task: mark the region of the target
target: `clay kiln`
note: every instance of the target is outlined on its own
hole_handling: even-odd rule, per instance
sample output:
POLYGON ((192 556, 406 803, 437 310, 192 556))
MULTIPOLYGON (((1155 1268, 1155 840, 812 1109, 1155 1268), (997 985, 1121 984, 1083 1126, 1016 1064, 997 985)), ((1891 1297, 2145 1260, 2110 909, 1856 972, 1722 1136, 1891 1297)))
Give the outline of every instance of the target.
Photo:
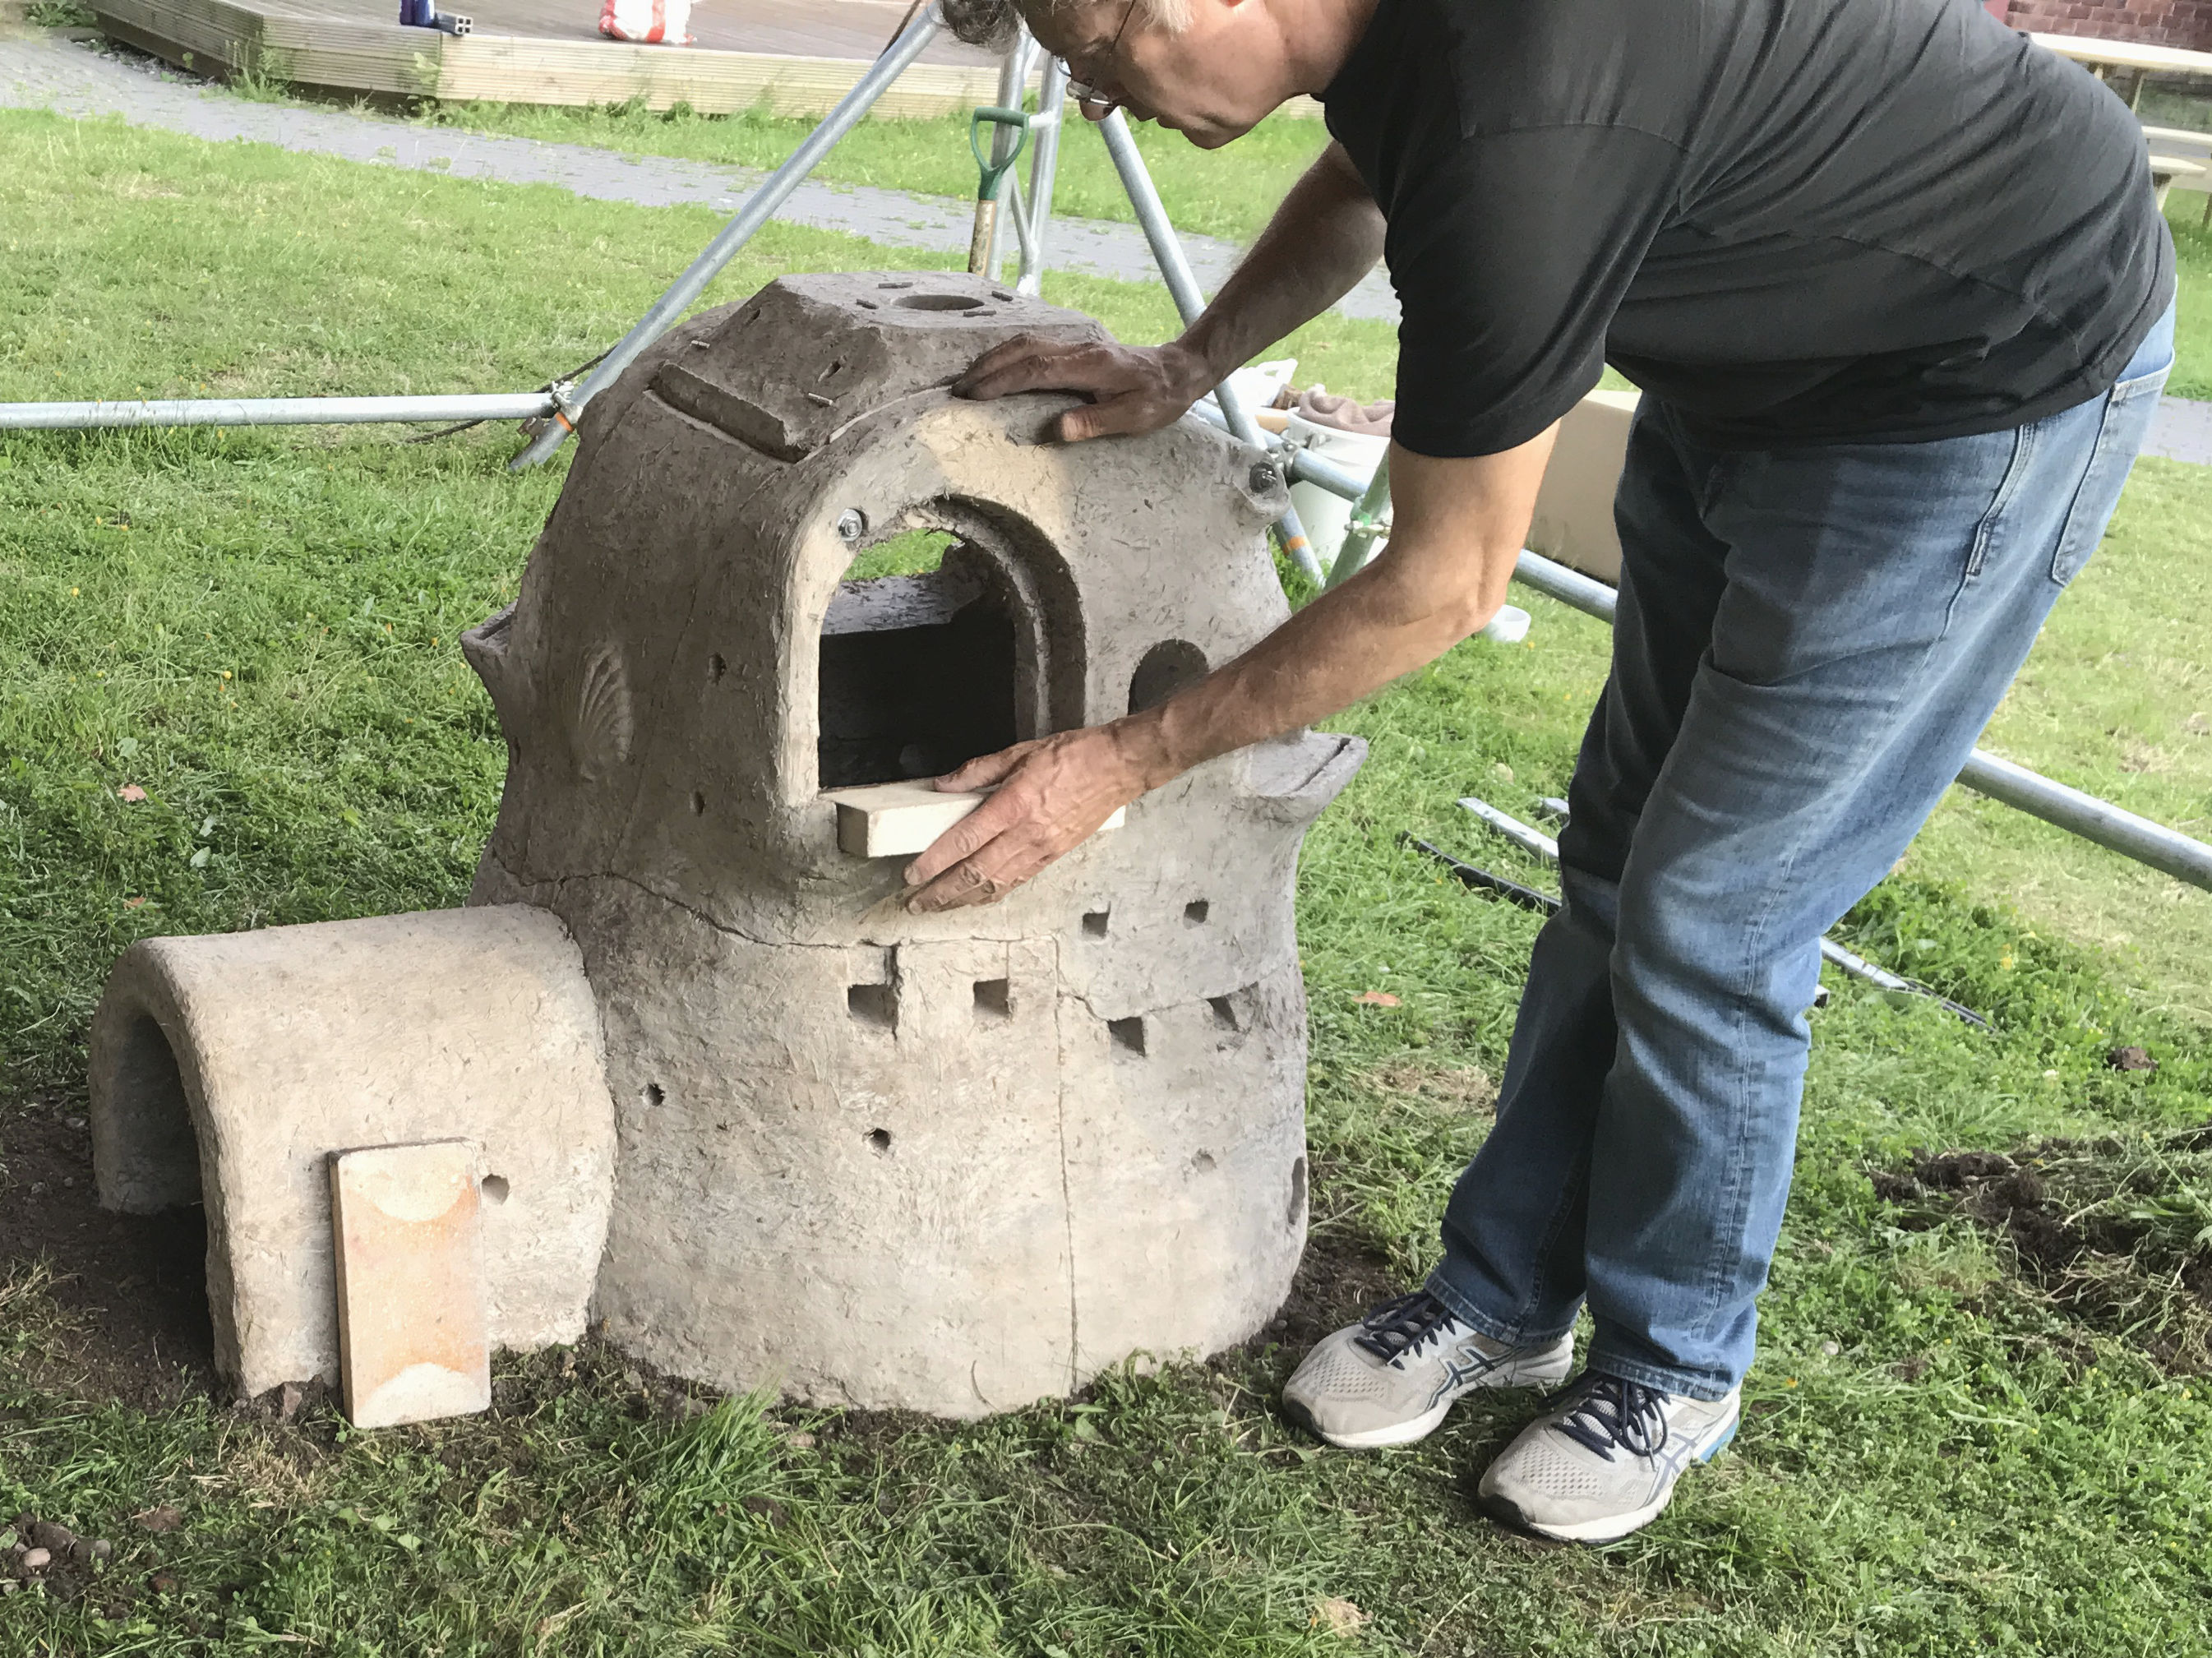
POLYGON ((1305 1236, 1304 1011, 1291 908, 1298 841, 1360 761, 1357 740, 1304 732, 1194 770, 994 908, 916 918, 896 905, 902 860, 841 851, 830 789, 931 775, 1018 738, 1103 720, 1156 701, 1258 640, 1285 613, 1262 536, 1284 500, 1272 466, 1194 420, 1147 438, 1062 446, 1038 440, 1064 397, 965 403, 944 389, 981 351, 1020 331, 1091 338, 1089 320, 964 276, 869 274, 793 277, 676 330, 591 406, 574 465, 512 606, 464 638, 509 740, 508 782, 467 911, 254 933, 252 971, 237 970, 241 940, 150 940, 125 956, 94 1028, 94 1113, 104 1200, 137 1209, 204 1193, 225 1367, 250 1391, 328 1368, 329 1242, 321 1170, 334 1151, 398 1139, 477 1140, 501 1201, 484 1211, 488 1301, 531 1307, 494 1336, 514 1346, 573 1336, 589 1309, 621 1346, 674 1373, 731 1388, 770 1383, 811 1400, 972 1416, 1063 1392, 1133 1353, 1208 1352, 1250 1334, 1281 1303, 1305 1236), (845 582, 857 552, 915 527, 956 538, 936 571, 845 582), (440 959, 399 970, 362 930, 398 926, 440 959), (294 1287, 273 1301, 243 1266, 274 1254, 294 1287), (363 1019, 394 1032, 397 1047, 364 1043, 363 1019))

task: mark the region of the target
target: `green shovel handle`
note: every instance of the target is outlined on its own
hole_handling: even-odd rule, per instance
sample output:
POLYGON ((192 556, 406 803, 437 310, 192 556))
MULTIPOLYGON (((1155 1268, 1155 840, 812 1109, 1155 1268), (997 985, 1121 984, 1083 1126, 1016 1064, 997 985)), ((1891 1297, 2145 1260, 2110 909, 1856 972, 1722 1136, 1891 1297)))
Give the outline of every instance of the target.
POLYGON ((985 106, 974 109, 970 126, 970 145, 980 168, 978 200, 996 202, 1004 178, 1025 146, 1031 118, 1024 111, 997 106, 985 106), (1003 159, 994 162, 988 155, 981 135, 986 125, 1012 127, 1015 132, 1015 143, 1003 159))

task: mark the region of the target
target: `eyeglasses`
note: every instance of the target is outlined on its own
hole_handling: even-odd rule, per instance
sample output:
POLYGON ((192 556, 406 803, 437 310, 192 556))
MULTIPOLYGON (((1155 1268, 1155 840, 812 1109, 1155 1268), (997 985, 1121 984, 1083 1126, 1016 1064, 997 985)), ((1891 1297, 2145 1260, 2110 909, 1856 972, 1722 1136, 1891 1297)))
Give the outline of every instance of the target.
POLYGON ((1085 54, 1085 62, 1080 65, 1073 57, 1060 59, 1068 77, 1068 93, 1087 120, 1102 121, 1123 105, 1127 94, 1109 88, 1114 75, 1114 66, 1121 41, 1133 15, 1137 0, 1128 0, 1119 27, 1101 52, 1085 54))

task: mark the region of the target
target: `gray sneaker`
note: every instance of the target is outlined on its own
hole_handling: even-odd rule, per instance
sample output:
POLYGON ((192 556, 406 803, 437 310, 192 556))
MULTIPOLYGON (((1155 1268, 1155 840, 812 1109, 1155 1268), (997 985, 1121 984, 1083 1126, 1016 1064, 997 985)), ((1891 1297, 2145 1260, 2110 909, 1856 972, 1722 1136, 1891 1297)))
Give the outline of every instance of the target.
POLYGON ((1508 1346, 1474 1332, 1424 1289, 1383 1304, 1358 1324, 1335 1332, 1312 1348, 1283 1390, 1285 1412, 1334 1446, 1368 1448, 1410 1444, 1433 1431, 1459 1397, 1477 1389, 1553 1385, 1565 1377, 1573 1364, 1571 1333, 1541 1346, 1508 1346))
POLYGON ((1680 1475, 1690 1464, 1710 1462, 1734 1437, 1740 1417, 1740 1391, 1732 1391, 1721 1401, 1703 1401, 1668 1394, 1602 1373, 1587 1371, 1551 1401, 1547 1413, 1530 1424, 1490 1466, 1479 1485, 1479 1499, 1485 1510, 1501 1521, 1556 1540, 1596 1543, 1614 1541, 1652 1521, 1665 1509, 1680 1475))

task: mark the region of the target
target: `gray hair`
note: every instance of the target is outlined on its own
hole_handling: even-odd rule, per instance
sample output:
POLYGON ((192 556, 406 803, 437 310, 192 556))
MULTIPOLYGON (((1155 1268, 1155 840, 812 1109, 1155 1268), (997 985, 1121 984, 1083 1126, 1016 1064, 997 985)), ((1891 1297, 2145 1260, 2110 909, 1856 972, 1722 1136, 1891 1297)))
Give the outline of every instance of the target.
MULTIPOLYGON (((937 0, 947 29, 959 40, 998 52, 1012 46, 1024 15, 1045 16, 1079 9, 1100 0, 937 0)), ((1145 21, 1170 33, 1180 33, 1190 21, 1190 0, 1132 0, 1133 12, 1145 21)))

